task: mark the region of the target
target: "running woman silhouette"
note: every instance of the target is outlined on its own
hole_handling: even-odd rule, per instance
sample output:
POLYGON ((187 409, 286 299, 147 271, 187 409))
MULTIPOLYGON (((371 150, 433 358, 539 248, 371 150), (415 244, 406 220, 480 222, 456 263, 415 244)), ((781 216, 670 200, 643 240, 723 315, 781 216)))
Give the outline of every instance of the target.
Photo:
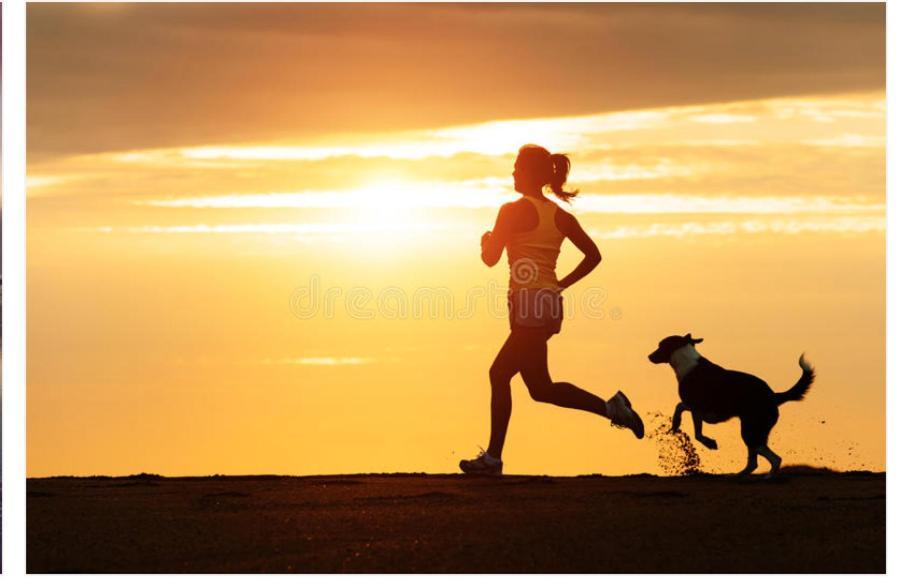
POLYGON ((489 371, 491 387, 491 430, 488 450, 480 452, 476 458, 459 462, 461 470, 468 474, 498 475, 503 471, 502 452, 512 408, 510 381, 519 372, 533 399, 563 407, 588 411, 609 419, 616 426, 629 428, 638 439, 643 437, 645 427, 626 396, 620 390, 607 401, 568 382, 552 382, 547 366, 547 340, 561 329, 563 312, 561 292, 589 274, 602 261, 599 250, 574 217, 544 195, 543 190, 548 186, 559 199, 568 202, 578 193, 563 190, 571 166, 567 155, 553 154, 538 145, 525 145, 519 150, 513 173, 515 191, 523 194, 519 200, 501 205, 493 230, 484 234, 481 240, 481 259, 492 268, 500 259, 504 248, 507 252, 510 274, 508 297, 510 332, 489 371), (555 269, 562 242, 567 237, 584 253, 584 258, 575 269, 561 280, 557 279, 555 269))

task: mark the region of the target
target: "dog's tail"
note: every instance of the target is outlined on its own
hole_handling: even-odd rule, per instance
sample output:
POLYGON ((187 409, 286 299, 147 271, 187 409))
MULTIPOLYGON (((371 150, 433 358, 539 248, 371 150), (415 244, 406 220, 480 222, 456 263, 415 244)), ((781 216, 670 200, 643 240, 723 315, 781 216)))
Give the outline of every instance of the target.
POLYGON ((789 390, 773 395, 777 406, 789 401, 799 401, 803 399, 814 381, 815 376, 815 372, 811 364, 807 362, 803 354, 799 357, 799 364, 802 370, 802 373, 798 381, 789 390))

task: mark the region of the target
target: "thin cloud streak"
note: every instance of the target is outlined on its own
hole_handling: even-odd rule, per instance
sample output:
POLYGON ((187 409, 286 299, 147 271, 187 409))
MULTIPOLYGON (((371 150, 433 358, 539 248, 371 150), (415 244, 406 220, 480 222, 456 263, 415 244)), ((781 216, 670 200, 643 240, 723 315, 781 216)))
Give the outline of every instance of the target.
POLYGON ((275 224, 268 223, 256 224, 215 224, 169 225, 119 226, 108 226, 79 228, 80 231, 91 231, 103 233, 152 234, 213 234, 236 235, 246 234, 295 235, 323 235, 377 233, 381 232, 394 233, 401 231, 408 233, 434 233, 444 228, 439 224, 420 224, 379 222, 374 224, 358 223, 321 223, 275 224))
POLYGON ((857 134, 844 134, 837 137, 826 139, 816 139, 802 142, 807 145, 836 148, 863 148, 884 149, 886 146, 886 140, 884 136, 873 136, 857 134))
POLYGON ((268 359, 261 362, 265 365, 284 365, 307 366, 322 366, 326 367, 347 366, 357 366, 373 364, 377 362, 376 358, 369 357, 347 356, 318 356, 316 357, 306 357, 279 359, 268 359))
POLYGON ((604 239, 630 239, 663 237, 680 238, 695 236, 722 236, 740 234, 761 234, 766 233, 792 235, 821 232, 836 233, 852 233, 883 232, 887 229, 885 217, 843 217, 830 219, 796 220, 777 219, 765 221, 757 220, 713 222, 656 223, 644 226, 621 226, 611 229, 589 231, 592 236, 604 239))
MULTIPOLYGON (((702 236, 717 235, 774 233, 792 235, 813 232, 850 233, 884 232, 886 228, 885 216, 846 216, 822 218, 743 220, 731 220, 711 222, 660 222, 645 224, 620 225, 611 228, 587 230, 591 236, 607 239, 702 236)), ((401 230, 408 231, 418 227, 405 224, 363 226, 350 224, 319 224, 315 225, 275 224, 180 225, 176 226, 153 225, 120 227, 107 226, 95 228, 94 231, 105 233, 145 234, 222 235, 280 235, 325 236, 346 235, 354 238, 364 232, 384 232, 393 235, 401 230)), ((441 227, 433 226, 422 230, 435 234, 441 227)))
MULTIPOLYGON (((132 202, 137 205, 163 208, 264 209, 306 209, 411 208, 494 208, 513 199, 511 193, 501 188, 464 188, 456 184, 438 185, 419 185, 413 184, 395 188, 365 189, 343 192, 339 191, 257 194, 241 194, 188 198, 141 200, 132 202), (394 194, 393 198, 381 197, 374 194, 386 191, 394 194)), ((589 194, 573 200, 574 209, 582 212, 609 214, 796 214, 873 213, 885 211, 885 204, 868 201, 868 197, 796 196, 692 196, 672 194, 648 194, 598 195, 589 194)))
MULTIPOLYGON (((512 154, 524 143, 556 144, 562 150, 607 147, 607 143, 590 142, 586 137, 602 134, 649 129, 668 121, 671 113, 667 110, 650 110, 574 117, 504 120, 459 127, 453 127, 399 134, 396 140, 383 142, 361 136, 356 144, 338 144, 319 146, 297 146, 249 145, 245 146, 215 145, 179 149, 178 153, 184 158, 191 160, 303 160, 310 161, 345 156, 355 156, 363 158, 386 157, 394 159, 423 159, 431 157, 447 157, 464 152, 492 156, 512 154)), ((354 141, 354 136, 344 139, 354 141)))

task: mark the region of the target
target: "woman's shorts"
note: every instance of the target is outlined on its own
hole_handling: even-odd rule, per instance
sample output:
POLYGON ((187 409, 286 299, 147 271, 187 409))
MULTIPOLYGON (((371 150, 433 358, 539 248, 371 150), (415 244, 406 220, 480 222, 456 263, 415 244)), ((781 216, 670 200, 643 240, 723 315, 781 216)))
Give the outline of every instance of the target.
POLYGON ((517 327, 543 328, 550 336, 560 332, 564 315, 562 295, 557 291, 550 289, 518 289, 508 291, 508 305, 510 326, 513 330, 517 327))

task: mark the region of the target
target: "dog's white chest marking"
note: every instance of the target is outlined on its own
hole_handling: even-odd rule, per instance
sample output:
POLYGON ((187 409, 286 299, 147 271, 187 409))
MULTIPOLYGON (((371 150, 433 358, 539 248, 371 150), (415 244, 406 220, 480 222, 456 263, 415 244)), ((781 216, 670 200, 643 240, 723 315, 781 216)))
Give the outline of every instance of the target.
POLYGON ((696 350, 692 344, 688 344, 674 351, 671 355, 669 362, 673 369, 679 381, 697 365, 701 356, 696 350))

